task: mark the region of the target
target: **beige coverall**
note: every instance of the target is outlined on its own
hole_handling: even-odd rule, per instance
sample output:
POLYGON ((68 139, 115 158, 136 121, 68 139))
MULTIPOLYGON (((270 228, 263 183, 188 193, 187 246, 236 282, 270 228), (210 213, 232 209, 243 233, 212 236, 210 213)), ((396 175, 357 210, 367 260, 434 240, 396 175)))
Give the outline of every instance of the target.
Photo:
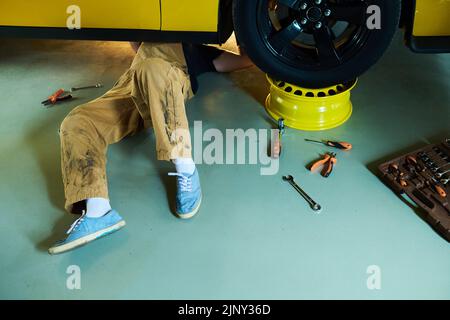
POLYGON ((93 101, 75 108, 62 122, 60 131, 62 171, 66 202, 65 207, 70 213, 74 204, 89 198, 109 198, 108 193, 106 171, 106 154, 108 145, 115 143, 145 127, 153 126, 156 138, 157 159, 168 161, 179 157, 188 158, 192 156, 188 122, 185 109, 185 102, 193 96, 182 44, 165 44, 143 43, 139 49, 130 69, 125 72, 112 89, 103 96, 93 101))

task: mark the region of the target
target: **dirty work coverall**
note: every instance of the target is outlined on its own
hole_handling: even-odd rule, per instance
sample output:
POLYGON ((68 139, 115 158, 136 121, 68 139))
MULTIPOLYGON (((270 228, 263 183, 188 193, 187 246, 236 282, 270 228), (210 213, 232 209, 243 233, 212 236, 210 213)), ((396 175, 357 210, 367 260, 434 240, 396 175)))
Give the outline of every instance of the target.
POLYGON ((194 96, 182 44, 161 44, 143 43, 139 49, 130 69, 125 72, 111 90, 101 97, 93 101, 75 108, 62 122, 60 130, 62 170, 66 201, 64 206, 70 213, 74 204, 89 198, 108 198, 106 170, 106 158, 107 146, 134 134, 142 128, 152 126, 155 131, 157 159, 168 161, 177 158, 190 158, 192 154, 188 122, 185 109, 185 101, 194 96))

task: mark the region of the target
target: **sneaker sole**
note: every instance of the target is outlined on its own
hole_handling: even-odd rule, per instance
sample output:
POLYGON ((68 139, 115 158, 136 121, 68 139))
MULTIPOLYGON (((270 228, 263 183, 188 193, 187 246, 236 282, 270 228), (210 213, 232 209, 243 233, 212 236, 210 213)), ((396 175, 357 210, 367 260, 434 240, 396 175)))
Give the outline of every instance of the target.
POLYGON ((198 212, 200 208, 202 201, 202 197, 201 197, 199 202, 197 206, 192 212, 185 214, 181 214, 177 212, 177 216, 182 219, 185 220, 190 219, 195 216, 198 212))
POLYGON ((52 255, 61 254, 87 244, 93 241, 113 233, 119 230, 125 226, 127 223, 123 220, 109 227, 88 235, 66 244, 56 247, 51 248, 47 251, 52 255))

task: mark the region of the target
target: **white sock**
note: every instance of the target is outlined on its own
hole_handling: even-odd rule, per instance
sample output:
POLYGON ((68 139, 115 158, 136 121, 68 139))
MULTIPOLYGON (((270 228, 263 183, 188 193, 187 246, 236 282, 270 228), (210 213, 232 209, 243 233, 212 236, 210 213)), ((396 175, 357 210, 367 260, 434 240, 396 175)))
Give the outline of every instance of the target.
POLYGON ((90 218, 99 218, 103 216, 111 210, 111 208, 110 203, 108 199, 100 198, 91 198, 87 199, 86 204, 87 209, 86 216, 90 218))
POLYGON ((191 175, 195 172, 196 167, 194 162, 192 158, 180 158, 173 160, 173 164, 174 163, 176 167, 176 171, 179 173, 185 173, 191 175))

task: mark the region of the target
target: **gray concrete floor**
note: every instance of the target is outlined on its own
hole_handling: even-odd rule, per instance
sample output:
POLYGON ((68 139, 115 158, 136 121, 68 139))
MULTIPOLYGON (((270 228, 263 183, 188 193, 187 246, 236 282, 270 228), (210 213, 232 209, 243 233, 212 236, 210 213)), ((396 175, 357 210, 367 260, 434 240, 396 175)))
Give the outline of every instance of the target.
MULTIPOLYGON (((279 175, 262 177, 256 165, 237 165, 199 166, 204 192, 204 201, 200 214, 192 221, 179 221, 169 211, 174 182, 165 176, 172 166, 155 161, 153 133, 144 132, 110 148, 108 170, 112 204, 127 220, 128 226, 120 232, 65 255, 49 256, 46 251, 49 245, 62 236, 74 217, 64 212, 60 165, 58 129, 61 121, 71 109, 100 95, 110 87, 131 62, 133 54, 126 43, 0 40, 0 180, 0 243, 0 298, 45 298, 79 299, 100 298, 214 299, 218 298, 261 299, 356 298, 360 299, 435 298, 450 298, 450 245, 430 229, 411 208, 402 203, 375 175, 376 165, 383 160, 429 142, 436 142, 450 136, 450 55, 417 55, 404 48, 400 33, 390 50, 378 65, 362 77, 353 93, 354 115, 344 126, 327 132, 311 133, 289 130, 284 139, 285 148, 279 175), (304 137, 350 140, 356 146, 350 153, 342 154, 334 175, 328 181, 307 172, 304 166, 317 157, 325 148, 302 141, 304 137), (41 108, 40 101, 54 89, 103 82, 106 87, 100 90, 84 91, 73 101, 48 110, 41 108), (281 181, 281 174, 293 174, 305 189, 324 206, 321 215, 314 215, 292 189, 281 181), (366 283, 369 265, 378 265, 382 273, 382 290, 368 290, 366 283), (77 265, 81 270, 81 290, 67 290, 67 267, 77 265)), ((229 75, 210 74, 200 77, 201 91, 188 105, 189 120, 203 120, 205 128, 269 128, 270 124, 262 106, 268 90, 263 73, 253 69, 229 75)))

